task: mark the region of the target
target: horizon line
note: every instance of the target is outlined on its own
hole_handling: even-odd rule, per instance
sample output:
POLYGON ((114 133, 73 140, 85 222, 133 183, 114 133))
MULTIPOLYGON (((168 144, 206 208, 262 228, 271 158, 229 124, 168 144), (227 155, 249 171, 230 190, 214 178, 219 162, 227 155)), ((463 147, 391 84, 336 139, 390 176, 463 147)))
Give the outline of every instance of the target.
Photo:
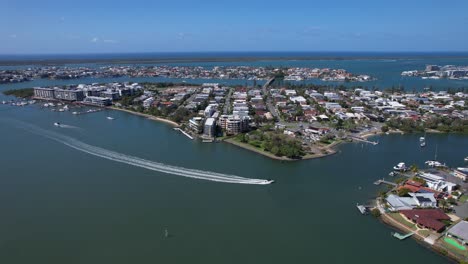
POLYGON ((202 54, 227 53, 422 53, 426 54, 435 53, 468 53, 468 50, 456 50, 452 51, 446 50, 423 50, 419 51, 405 50, 393 50, 376 51, 370 50, 366 51, 338 50, 308 50, 310 51, 304 50, 291 51, 285 50, 255 50, 245 51, 228 50, 224 51, 144 51, 140 52, 136 51, 116 52, 75 52, 77 53, 69 52, 45 53, 0 53, 0 56, 29 56, 52 55, 112 55, 123 54, 127 55, 136 54, 194 54, 198 53, 202 54))

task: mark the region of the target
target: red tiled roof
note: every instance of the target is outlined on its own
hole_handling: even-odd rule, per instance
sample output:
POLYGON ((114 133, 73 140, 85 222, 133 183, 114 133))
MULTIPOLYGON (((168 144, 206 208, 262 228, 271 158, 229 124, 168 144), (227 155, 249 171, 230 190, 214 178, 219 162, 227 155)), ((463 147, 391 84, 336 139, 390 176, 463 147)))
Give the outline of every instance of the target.
POLYGON ((398 189, 409 189, 411 193, 412 192, 415 193, 419 191, 422 188, 418 187, 412 185, 406 184, 404 185, 399 187, 398 189))
POLYGON ((417 182, 412 180, 408 180, 406 183, 406 184, 411 185, 416 187, 420 187, 423 185, 419 182, 417 182))
POLYGON ((445 224, 439 220, 450 220, 450 217, 443 212, 442 210, 438 209, 417 209, 415 210, 402 210, 399 212, 406 217, 419 225, 435 230, 439 232, 445 228, 445 224))

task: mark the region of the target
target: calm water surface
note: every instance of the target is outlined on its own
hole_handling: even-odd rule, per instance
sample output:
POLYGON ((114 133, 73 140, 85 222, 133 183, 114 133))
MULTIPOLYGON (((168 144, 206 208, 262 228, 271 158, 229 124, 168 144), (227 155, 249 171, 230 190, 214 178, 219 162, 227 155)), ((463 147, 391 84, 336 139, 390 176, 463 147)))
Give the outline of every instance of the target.
POLYGON ((87 263, 360 263, 448 263, 449 261, 411 240, 399 241, 389 235, 392 230, 371 217, 360 215, 355 205, 370 200, 380 190, 372 182, 388 174, 392 166, 401 161, 423 165, 424 161, 433 158, 437 144, 439 159, 452 166, 462 165, 468 146, 468 138, 458 135, 427 135, 428 147, 422 150, 418 147, 418 135, 392 135, 375 138, 381 142, 376 146, 353 144, 342 145, 338 154, 323 159, 284 163, 269 159, 224 143, 205 144, 191 140, 173 130, 170 126, 121 112, 107 111, 74 117, 70 112, 58 113, 36 106, 16 107, 0 105, 0 212, 0 263, 87 263), (267 186, 228 184, 198 180, 156 172, 92 156, 20 128, 14 119, 78 139, 92 145, 151 160, 189 168, 233 174, 249 178, 274 179, 277 183, 267 186), (57 121, 77 128, 57 128, 52 125, 57 121), (169 229, 170 237, 164 238, 164 229, 169 229), (114 116, 115 120, 107 120, 105 116, 114 116))

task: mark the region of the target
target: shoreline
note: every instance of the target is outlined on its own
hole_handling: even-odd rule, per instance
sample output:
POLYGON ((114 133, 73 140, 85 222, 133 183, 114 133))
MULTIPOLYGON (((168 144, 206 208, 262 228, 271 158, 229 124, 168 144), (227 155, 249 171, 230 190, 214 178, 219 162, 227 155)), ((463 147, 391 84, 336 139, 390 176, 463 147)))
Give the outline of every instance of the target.
POLYGON ((230 138, 228 139, 223 139, 222 142, 225 142, 241 148, 245 150, 251 151, 274 160, 287 161, 297 161, 315 159, 321 158, 333 155, 339 152, 334 149, 333 148, 339 145, 342 142, 335 142, 324 148, 328 153, 308 154, 298 159, 293 159, 286 157, 282 156, 280 157, 268 152, 255 148, 255 147, 248 144, 236 141, 235 139, 230 138))
POLYGON ((450 260, 458 262, 463 260, 454 254, 450 252, 446 251, 446 254, 440 253, 446 250, 435 242, 434 244, 430 244, 430 243, 426 241, 426 237, 424 237, 416 231, 413 230, 405 226, 386 214, 382 214, 379 220, 385 225, 395 230, 402 232, 408 233, 412 232, 414 234, 408 239, 412 239, 422 246, 427 248, 432 251, 450 260))
POLYGON ((174 127, 180 127, 180 124, 176 122, 171 120, 158 117, 147 114, 141 113, 126 109, 119 108, 112 106, 108 107, 104 107, 107 109, 121 111, 139 116, 144 117, 153 121, 156 121, 165 123, 170 125, 174 127))

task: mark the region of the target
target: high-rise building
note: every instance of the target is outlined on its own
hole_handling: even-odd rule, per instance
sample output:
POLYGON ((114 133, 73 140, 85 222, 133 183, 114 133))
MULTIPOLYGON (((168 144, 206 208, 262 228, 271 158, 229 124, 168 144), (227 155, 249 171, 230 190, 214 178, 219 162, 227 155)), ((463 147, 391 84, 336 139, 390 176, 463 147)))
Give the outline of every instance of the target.
POLYGON ((213 118, 207 118, 205 122, 204 129, 203 133, 205 137, 213 138, 215 137, 216 129, 216 120, 213 118))

